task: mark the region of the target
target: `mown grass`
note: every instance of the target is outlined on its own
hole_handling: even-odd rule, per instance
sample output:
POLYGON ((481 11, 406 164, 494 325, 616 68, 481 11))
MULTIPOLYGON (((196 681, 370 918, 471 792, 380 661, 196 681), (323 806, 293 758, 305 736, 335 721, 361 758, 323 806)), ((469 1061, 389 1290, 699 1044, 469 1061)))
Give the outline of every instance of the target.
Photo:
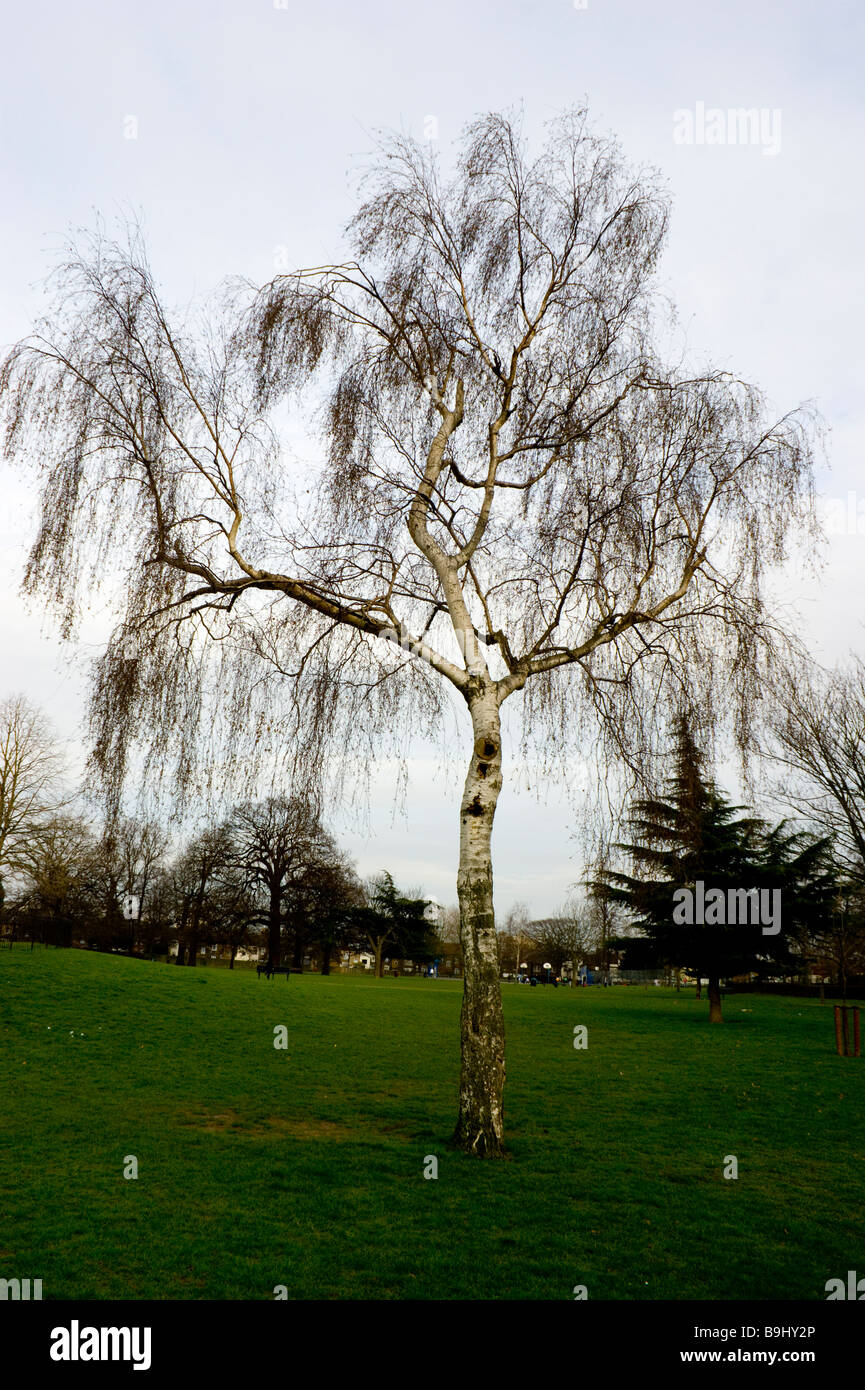
POLYGON ((835 1056, 831 1006, 808 1000, 728 995, 723 1026, 709 1027, 706 1003, 659 988, 567 991, 504 985, 508 1054, 506 1113, 510 1159, 481 1162, 449 1150, 458 1075, 459 982, 307 976, 267 982, 248 972, 186 969, 76 951, 0 952, 0 1187, 0 1277, 42 1278, 45 1298, 270 1299, 279 1284, 294 1298, 570 1299, 574 1284, 586 1284, 590 1299, 825 1299, 825 1281, 865 1267, 861 1214, 865 1192, 865 1062, 835 1056), (573 1049, 574 1024, 588 1026, 588 1049, 573 1049), (738 1181, 722 1177, 727 1154, 738 1157, 738 1181), (427 1154, 439 1158, 437 1181, 422 1176, 427 1154), (274 1049, 274 1026, 288 1028, 288 1049, 274 1049), (127 1154, 138 1159, 138 1180, 122 1177, 127 1154))

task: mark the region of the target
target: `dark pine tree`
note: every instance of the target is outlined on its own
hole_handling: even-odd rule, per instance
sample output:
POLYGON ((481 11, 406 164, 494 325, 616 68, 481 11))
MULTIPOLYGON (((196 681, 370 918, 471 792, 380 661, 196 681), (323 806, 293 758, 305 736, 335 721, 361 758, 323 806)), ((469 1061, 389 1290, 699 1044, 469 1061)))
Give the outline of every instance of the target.
POLYGON ((785 823, 768 832, 762 819, 737 814, 747 808, 732 805, 707 773, 686 715, 676 718, 672 773, 665 783, 664 796, 634 801, 627 823, 633 840, 616 846, 630 857, 633 873, 607 870, 593 882, 592 891, 599 899, 622 904, 644 936, 630 945, 624 961, 633 966, 673 965, 684 969, 708 980, 710 1022, 722 1022, 720 980, 745 972, 788 971, 795 966, 793 946, 804 924, 818 912, 832 876, 829 842, 815 840, 804 832, 787 833, 785 823), (747 922, 689 923, 677 920, 676 908, 684 888, 696 897, 721 889, 725 906, 736 893, 781 890, 782 924, 777 934, 764 934, 757 918, 759 896, 747 922))

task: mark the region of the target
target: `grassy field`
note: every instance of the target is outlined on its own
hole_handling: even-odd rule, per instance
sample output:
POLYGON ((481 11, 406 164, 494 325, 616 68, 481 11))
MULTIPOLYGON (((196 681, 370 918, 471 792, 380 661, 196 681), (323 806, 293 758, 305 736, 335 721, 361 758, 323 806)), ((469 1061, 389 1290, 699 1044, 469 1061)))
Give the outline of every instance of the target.
POLYGON ((281 1284, 292 1298, 571 1299, 573 1285, 584 1284, 590 1299, 825 1299, 826 1280, 865 1267, 865 1062, 835 1056, 831 1006, 807 1000, 728 995, 723 1026, 709 1027, 706 1002, 659 989, 568 990, 504 985, 508 1056, 506 1108, 510 1161, 487 1164, 449 1151, 458 1074, 459 982, 307 976, 266 982, 247 972, 179 968, 78 951, 0 951, 0 1190, 0 1277, 42 1278, 44 1298, 270 1299, 281 1284), (588 1026, 588 1049, 572 1046, 575 1024, 588 1026), (727 1154, 738 1157, 738 1181, 722 1176, 727 1154), (438 1156, 438 1180, 423 1178, 426 1155, 438 1156), (122 1177, 127 1154, 138 1157, 138 1180, 122 1177), (274 1049, 274 1027, 288 1027, 288 1049, 274 1049))

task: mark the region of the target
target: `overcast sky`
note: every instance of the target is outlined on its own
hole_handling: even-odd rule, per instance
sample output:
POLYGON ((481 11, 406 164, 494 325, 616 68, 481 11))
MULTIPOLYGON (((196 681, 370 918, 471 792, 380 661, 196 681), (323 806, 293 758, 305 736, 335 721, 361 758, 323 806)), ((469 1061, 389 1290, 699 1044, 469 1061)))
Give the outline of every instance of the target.
MULTIPOLYGON (((630 160, 659 166, 673 193, 673 221, 661 278, 678 305, 692 352, 761 385, 778 413, 813 399, 828 423, 831 470, 818 478, 823 497, 863 506, 863 260, 865 111, 862 100, 865 12, 856 3, 735 0, 716 5, 632 0, 536 0, 530 4, 463 0, 416 6, 372 0, 315 6, 293 0, 189 0, 23 5, 3 5, 0 147, 2 254, 0 258, 0 340, 5 345, 26 334, 43 305, 39 288, 69 230, 131 211, 143 218, 153 270, 169 302, 184 304, 232 273, 267 281, 281 258, 302 266, 330 261, 354 204, 353 181, 380 127, 399 128, 448 148, 477 113, 522 105, 530 133, 563 108, 586 101, 594 125, 618 135, 630 160), (736 107, 758 112, 753 139, 743 143, 725 118, 736 107), (719 109, 733 141, 717 142, 719 109)), ((0 518, 0 695, 21 689, 44 706, 76 758, 84 703, 83 664, 101 634, 97 616, 77 648, 64 647, 16 594, 34 517, 32 494, 3 467, 0 518)), ((332 819, 364 874, 388 866, 398 882, 455 902, 459 774, 419 746, 402 815, 394 816, 395 767, 381 765, 376 776, 370 835, 332 819)), ((494 838, 497 908, 522 898, 537 917, 552 913, 580 872, 568 802, 557 794, 538 800, 505 781, 494 838)), ((819 580, 790 572, 776 585, 818 657, 829 662, 862 645, 865 535, 854 524, 829 539, 819 580)))

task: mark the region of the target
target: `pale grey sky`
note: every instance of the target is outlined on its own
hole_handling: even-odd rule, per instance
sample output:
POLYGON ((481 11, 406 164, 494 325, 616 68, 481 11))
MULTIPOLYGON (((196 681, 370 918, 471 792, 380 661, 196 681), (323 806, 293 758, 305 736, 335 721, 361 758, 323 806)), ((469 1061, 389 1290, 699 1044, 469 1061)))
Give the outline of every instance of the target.
MULTIPOLYGON (((523 105, 529 131, 567 105, 587 101, 594 124, 617 134, 631 160, 658 165, 670 184, 675 206, 662 280, 678 306, 692 352, 761 385, 779 413, 811 398, 829 422, 832 472, 819 480, 825 496, 865 505, 862 341, 865 107, 861 96, 865 17, 856 3, 740 0, 717 5, 557 0, 440 3, 413 7, 381 0, 313 6, 287 0, 152 0, 146 5, 93 0, 73 6, 4 4, 0 128, 1 189, 0 339, 5 345, 26 333, 42 304, 38 288, 68 230, 131 209, 144 219, 152 265, 169 301, 184 304, 231 274, 270 279, 279 253, 298 265, 330 260, 353 204, 352 183, 379 126, 435 135, 444 150, 479 111, 523 105), (751 142, 711 143, 715 109, 752 108, 762 115, 751 142)), ((392 816, 396 769, 382 765, 374 782, 372 839, 355 831, 342 835, 364 873, 388 866, 398 880, 449 901, 455 900, 458 774, 448 776, 431 750, 417 748, 403 817, 392 816)), ((44 705, 74 749, 83 708, 82 670, 16 595, 33 519, 33 496, 3 468, 0 510, 0 695, 19 688, 44 705)), ((497 906, 523 898, 538 917, 554 910, 579 872, 566 800, 552 794, 541 801, 507 783, 499 805, 494 842, 497 906)), ((862 644, 865 535, 854 527, 830 537, 820 582, 787 574, 776 589, 797 611, 815 654, 828 661, 862 644)), ((84 634, 94 644, 101 633, 97 617, 84 634)))

